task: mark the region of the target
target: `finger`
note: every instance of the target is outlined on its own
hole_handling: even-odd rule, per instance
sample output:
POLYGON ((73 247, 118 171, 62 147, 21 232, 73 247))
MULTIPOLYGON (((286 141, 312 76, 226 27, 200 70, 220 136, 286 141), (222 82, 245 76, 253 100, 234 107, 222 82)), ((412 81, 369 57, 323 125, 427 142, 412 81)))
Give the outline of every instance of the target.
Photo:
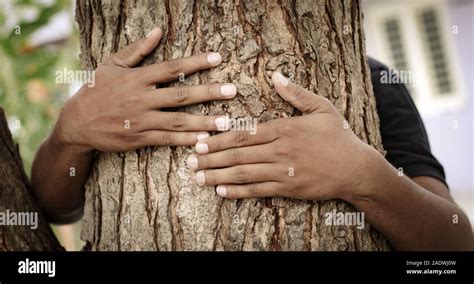
POLYGON ((230 184, 240 184, 270 181, 275 181, 276 177, 281 172, 275 164, 263 163, 261 164, 241 165, 228 168, 210 170, 200 171, 196 173, 195 179, 198 185, 202 186, 207 185, 230 184))
MULTIPOLYGON (((278 139, 278 121, 274 120, 258 125, 254 125, 255 131, 230 131, 210 137, 204 141, 196 143, 196 153, 203 154, 221 151, 227 149, 268 143, 278 139)), ((223 123, 217 122, 218 125, 227 124, 229 123, 223 123)), ((223 129, 220 126, 219 129, 223 129)))
POLYGON ((188 167, 194 170, 210 169, 234 166, 237 165, 249 164, 266 163, 275 162, 275 155, 272 155, 269 144, 260 145, 240 148, 234 148, 214 153, 203 155, 189 155, 187 162, 188 167))
POLYGON ((152 97, 149 101, 152 108, 167 108, 183 106, 214 100, 231 99, 237 94, 237 90, 234 84, 213 84, 209 85, 190 86, 182 87, 157 89, 150 92, 152 97))
POLYGON ((187 146, 194 145, 196 142, 209 136, 209 133, 203 132, 176 132, 168 131, 152 130, 150 131, 146 131, 141 134, 139 139, 135 143, 136 148, 140 148, 148 146, 187 146))
POLYGON ((142 61, 149 53, 155 49, 159 42, 161 38, 162 32, 160 28, 155 28, 144 38, 142 38, 123 48, 106 60, 107 62, 126 68, 130 68, 136 65, 142 61))
POLYGON ((140 121, 139 130, 144 131, 149 130, 153 130, 184 131, 217 131, 218 129, 217 123, 219 123, 219 120, 226 119, 226 117, 220 116, 195 115, 179 112, 167 112, 151 111, 141 117, 140 121))
POLYGON ((218 53, 206 53, 202 54, 180 59, 174 59, 139 68, 138 72, 142 78, 144 78, 145 82, 149 84, 170 82, 177 79, 181 76, 183 76, 214 67, 218 65, 222 62, 222 56, 218 53))
POLYGON ((323 112, 328 111, 328 105, 332 106, 328 99, 317 95, 311 92, 292 82, 285 77, 279 72, 273 72, 272 76, 272 80, 274 84, 275 88, 277 92, 284 100, 288 102, 299 110, 304 113, 312 113, 316 111, 320 111, 323 112))
POLYGON ((281 189, 281 185, 276 182, 264 182, 262 183, 256 183, 241 185, 218 185, 216 188, 216 192, 219 196, 231 199, 254 198, 275 197, 279 196, 279 193, 281 189))

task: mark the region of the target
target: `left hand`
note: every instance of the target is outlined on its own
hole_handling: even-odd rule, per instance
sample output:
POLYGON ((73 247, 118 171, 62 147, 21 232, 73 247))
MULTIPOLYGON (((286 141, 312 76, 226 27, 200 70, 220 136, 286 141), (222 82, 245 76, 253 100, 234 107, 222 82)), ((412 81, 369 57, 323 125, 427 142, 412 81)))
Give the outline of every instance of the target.
POLYGON ((272 79, 276 90, 282 98, 304 113, 304 116, 279 119, 259 124, 254 135, 246 131, 231 131, 208 138, 195 144, 198 155, 193 155, 188 158, 188 166, 195 170, 200 170, 196 174, 196 182, 200 185, 218 185, 216 189, 217 194, 225 198, 284 197, 312 200, 324 200, 336 198, 345 199, 347 189, 353 190, 362 184, 365 160, 369 152, 374 150, 355 135, 343 118, 329 100, 314 94, 291 82, 279 73, 273 72, 272 79))

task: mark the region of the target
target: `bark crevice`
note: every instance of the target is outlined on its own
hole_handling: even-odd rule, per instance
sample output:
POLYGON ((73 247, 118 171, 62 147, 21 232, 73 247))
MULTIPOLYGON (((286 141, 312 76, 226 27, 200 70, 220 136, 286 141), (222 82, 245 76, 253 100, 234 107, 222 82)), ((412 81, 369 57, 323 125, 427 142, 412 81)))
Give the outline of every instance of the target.
MULTIPOLYGON (((271 83, 271 72, 280 71, 298 84, 330 99, 350 124, 354 132, 365 142, 382 152, 377 114, 366 59, 359 1, 302 0, 258 1, 242 0, 196 1, 145 0, 128 9, 126 2, 103 0, 100 6, 91 0, 77 2, 77 19, 81 33, 81 61, 90 69, 117 49, 138 38, 155 26, 163 27, 164 36, 156 51, 144 60, 144 64, 183 57, 202 52, 217 51, 222 54, 224 63, 210 70, 187 76, 183 82, 174 82, 162 86, 174 86, 229 82, 237 85, 238 95, 231 101, 217 101, 176 109, 195 114, 227 114, 234 118, 257 118, 259 122, 300 114, 276 94, 271 83), (348 33, 343 33, 346 26, 352 30, 348 33)), ((195 184, 193 172, 186 167, 186 159, 192 151, 192 147, 156 147, 134 153, 124 153, 121 168, 116 165, 117 159, 108 154, 100 154, 86 188, 86 211, 82 238, 91 243, 94 250, 115 249, 132 250, 389 250, 386 240, 369 226, 361 230, 350 227, 337 227, 324 225, 324 214, 335 209, 342 212, 355 211, 352 206, 339 200, 318 202, 271 198, 264 200, 223 200, 215 194, 214 187, 200 187, 195 184), (131 226, 120 222, 125 202, 130 213, 131 226), (115 236, 120 237, 116 246, 112 245, 115 236)))

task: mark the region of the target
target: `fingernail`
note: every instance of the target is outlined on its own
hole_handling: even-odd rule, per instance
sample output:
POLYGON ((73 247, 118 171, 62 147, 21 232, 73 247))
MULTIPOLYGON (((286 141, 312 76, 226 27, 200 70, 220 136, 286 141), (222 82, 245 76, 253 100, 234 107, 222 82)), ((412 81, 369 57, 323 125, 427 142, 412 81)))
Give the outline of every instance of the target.
POLYGON ((216 125, 218 130, 220 131, 224 131, 227 130, 228 118, 226 117, 220 117, 215 120, 215 125, 216 125))
POLYGON ((188 167, 192 169, 197 169, 198 167, 198 160, 196 156, 194 155, 192 155, 188 157, 187 162, 188 167))
POLYGON ((159 28, 156 28, 154 29, 147 34, 146 37, 147 38, 148 38, 156 32, 159 31, 159 28))
POLYGON ((217 196, 218 195, 222 197, 225 197, 226 193, 226 191, 227 191, 225 186, 221 185, 218 185, 216 189, 217 196))
POLYGON ((213 53, 208 54, 207 59, 209 63, 213 64, 217 64, 221 62, 222 60, 222 58, 220 54, 215 52, 213 53))
POLYGON ((210 137, 209 133, 202 133, 197 135, 197 140, 200 141, 201 141, 208 138, 209 137, 210 137))
POLYGON ((236 95, 237 91, 236 86, 233 84, 225 84, 221 86, 220 91, 223 96, 228 97, 234 97, 236 95))
POLYGON ((204 154, 208 153, 209 149, 208 150, 208 145, 206 143, 198 142, 196 145, 196 152, 200 154, 204 154))
POLYGON ((200 171, 201 172, 196 173, 195 177, 195 181, 196 181, 198 185, 203 186, 205 183, 205 177, 204 172, 200 171))
POLYGON ((289 84, 289 80, 284 76, 281 73, 277 72, 276 73, 276 78, 282 85, 287 86, 289 84))

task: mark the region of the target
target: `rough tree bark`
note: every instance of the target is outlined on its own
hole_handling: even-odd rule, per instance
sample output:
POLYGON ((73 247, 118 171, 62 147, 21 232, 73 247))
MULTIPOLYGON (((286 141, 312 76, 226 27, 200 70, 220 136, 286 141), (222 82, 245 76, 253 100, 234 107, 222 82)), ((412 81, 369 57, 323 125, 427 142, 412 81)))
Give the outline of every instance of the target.
POLYGON ((0 108, 0 212, 6 214, 7 211, 17 213, 38 212, 37 228, 33 229, 29 226, 0 225, 0 251, 54 251, 63 250, 53 233, 45 217, 41 208, 38 204, 31 189, 30 183, 24 171, 22 162, 18 150, 18 146, 14 143, 2 108, 0 108))
MULTIPOLYGON (((271 85, 270 75, 272 71, 279 70, 304 87, 329 98, 346 118, 354 131, 362 140, 382 151, 376 110, 365 52, 361 9, 358 1, 346 0, 293 1, 289 0, 236 0, 174 1, 170 0, 116 1, 77 1, 76 19, 80 28, 82 64, 89 69, 94 69, 101 61, 127 44, 143 36, 155 26, 164 28, 164 38, 155 52, 145 60, 144 64, 188 56, 201 52, 218 51, 223 55, 224 63, 220 67, 188 77, 180 84, 190 85, 214 82, 234 82, 240 93, 231 102, 214 102, 183 108, 187 112, 198 114, 228 114, 232 117, 257 117, 259 122, 299 114, 275 93, 271 85)), ((131 152, 99 154, 86 187, 86 203, 82 237, 93 250, 389 250, 386 240, 368 225, 361 231, 352 226, 324 226, 324 213, 335 209, 339 211, 355 211, 353 207, 341 201, 313 202, 274 198, 233 201, 217 197, 213 187, 201 188, 195 184, 192 172, 186 168, 186 159, 192 151, 192 147, 152 147, 131 152)))

